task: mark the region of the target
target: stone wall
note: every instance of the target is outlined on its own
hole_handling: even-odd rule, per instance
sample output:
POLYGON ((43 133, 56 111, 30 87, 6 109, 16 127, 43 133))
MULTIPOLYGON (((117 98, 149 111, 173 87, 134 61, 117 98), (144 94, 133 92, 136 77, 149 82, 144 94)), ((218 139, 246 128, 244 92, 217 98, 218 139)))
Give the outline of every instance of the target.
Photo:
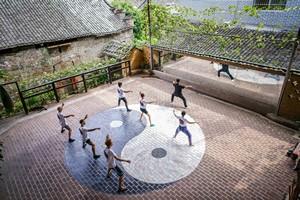
POLYGON ((100 56, 105 44, 111 40, 122 40, 133 41, 133 30, 128 30, 118 34, 110 35, 102 37, 95 37, 93 36, 89 37, 79 38, 75 40, 66 42, 62 42, 58 44, 46 47, 41 46, 37 48, 34 46, 29 46, 18 48, 13 49, 11 53, 5 53, 0 55, 0 69, 5 69, 9 73, 16 72, 15 80, 19 80, 31 76, 36 76, 41 74, 44 72, 51 72, 84 62, 90 61, 100 56))

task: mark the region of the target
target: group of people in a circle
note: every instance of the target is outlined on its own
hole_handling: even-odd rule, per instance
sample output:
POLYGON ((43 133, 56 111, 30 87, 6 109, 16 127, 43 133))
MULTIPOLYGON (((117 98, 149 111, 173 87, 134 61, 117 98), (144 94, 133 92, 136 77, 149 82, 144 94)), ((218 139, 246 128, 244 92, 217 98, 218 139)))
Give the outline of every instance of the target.
MULTIPOLYGON (((116 164, 116 160, 123 162, 131 163, 131 161, 118 157, 115 153, 111 148, 113 144, 112 140, 108 134, 105 141, 106 149, 104 150, 104 154, 107 159, 107 177, 109 178, 113 170, 119 176, 118 187, 118 191, 121 192, 128 190, 126 189, 128 188, 123 186, 124 174, 121 168, 116 164)), ((96 153, 95 143, 88 137, 88 132, 102 129, 99 127, 93 128, 89 128, 85 127, 88 116, 87 113, 84 118, 79 121, 80 125, 79 131, 82 137, 82 148, 85 148, 87 144, 92 147, 93 157, 94 159, 98 159, 101 156, 96 153)), ((176 138, 177 134, 181 131, 188 136, 189 144, 191 146, 193 146, 192 141, 192 136, 187 128, 186 123, 193 124, 197 122, 190 122, 185 118, 186 112, 184 111, 181 112, 181 116, 176 115, 175 110, 173 110, 173 114, 179 121, 179 125, 175 132, 174 138, 176 138)), ((65 118, 74 117, 74 114, 69 115, 65 115, 62 113, 64 105, 62 102, 62 105, 57 108, 57 115, 59 122, 61 126, 61 134, 67 129, 68 131, 69 143, 75 142, 75 139, 72 139, 72 130, 68 124, 65 118)), ((156 126, 151 122, 151 116, 147 110, 147 104, 151 104, 157 101, 145 101, 145 93, 139 92, 140 97, 139 102, 141 114, 140 119, 141 122, 144 113, 149 117, 150 127, 156 126)), ((180 79, 174 79, 173 84, 175 90, 171 98, 171 102, 173 102, 175 96, 180 98, 184 101, 184 106, 187 107, 186 100, 182 94, 182 89, 187 88, 193 87, 189 85, 185 86, 179 84, 180 79)), ((125 106, 128 112, 130 112, 125 94, 133 91, 129 90, 124 90, 122 87, 122 82, 119 82, 117 90, 118 94, 118 106, 120 106, 121 99, 125 104, 125 106)))

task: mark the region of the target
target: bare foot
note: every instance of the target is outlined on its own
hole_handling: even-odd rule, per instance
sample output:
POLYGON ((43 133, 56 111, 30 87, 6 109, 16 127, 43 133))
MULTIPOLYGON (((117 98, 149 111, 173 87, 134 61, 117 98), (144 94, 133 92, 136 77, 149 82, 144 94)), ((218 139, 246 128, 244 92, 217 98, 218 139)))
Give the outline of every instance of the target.
POLYGON ((127 190, 127 187, 123 187, 118 189, 119 192, 123 192, 127 190))

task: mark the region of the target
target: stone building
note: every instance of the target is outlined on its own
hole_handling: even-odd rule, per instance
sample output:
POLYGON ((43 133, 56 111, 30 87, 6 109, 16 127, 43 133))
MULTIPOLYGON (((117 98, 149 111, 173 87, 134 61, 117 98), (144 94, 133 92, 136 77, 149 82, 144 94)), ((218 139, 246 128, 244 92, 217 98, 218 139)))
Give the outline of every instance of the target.
POLYGON ((8 73, 19 71, 22 76, 33 76, 38 75, 44 72, 49 72, 57 70, 83 62, 92 60, 100 56, 105 44, 112 40, 129 41, 133 41, 133 34, 132 23, 129 18, 130 23, 119 14, 113 12, 113 10, 105 0, 92 0, 88 1, 84 0, 47 0, 43 1, 37 0, 7 0, 5 1, 0 1, 0 69, 4 69, 8 73))

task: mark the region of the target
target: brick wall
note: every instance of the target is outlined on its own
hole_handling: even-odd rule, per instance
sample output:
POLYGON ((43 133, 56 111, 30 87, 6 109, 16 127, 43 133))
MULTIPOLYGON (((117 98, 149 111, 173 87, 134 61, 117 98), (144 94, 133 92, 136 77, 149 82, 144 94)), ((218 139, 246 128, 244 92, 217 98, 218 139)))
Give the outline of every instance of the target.
POLYGON ((122 40, 133 41, 133 30, 129 30, 121 33, 107 36, 103 37, 92 37, 78 38, 77 41, 74 41, 66 43, 60 43, 60 45, 66 45, 64 46, 50 48, 45 47, 35 48, 34 46, 30 46, 19 48, 15 48, 12 53, 5 53, 0 55, 0 69, 5 69, 9 73, 14 72, 18 72, 19 75, 16 78, 16 80, 25 78, 29 76, 34 76, 42 74, 44 72, 51 72, 54 70, 59 70, 74 65, 84 62, 90 61, 100 56, 104 46, 109 41, 113 39, 116 40, 122 40))

